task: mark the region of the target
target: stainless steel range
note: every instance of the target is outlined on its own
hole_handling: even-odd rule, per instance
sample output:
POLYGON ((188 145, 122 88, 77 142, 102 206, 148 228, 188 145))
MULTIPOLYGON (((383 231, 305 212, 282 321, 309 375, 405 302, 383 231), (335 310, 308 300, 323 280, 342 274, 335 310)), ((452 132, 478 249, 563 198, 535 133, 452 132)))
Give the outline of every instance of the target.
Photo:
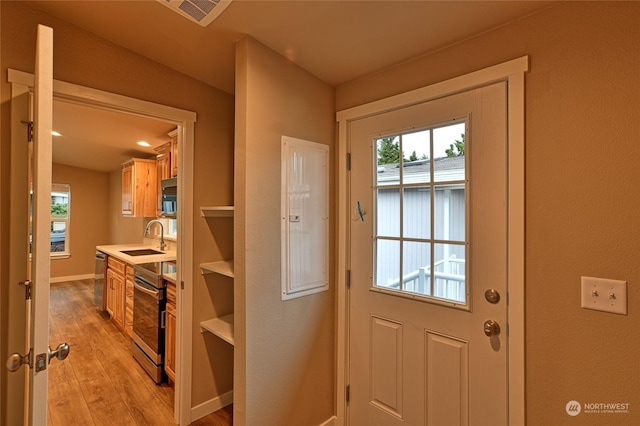
POLYGON ((134 265, 133 335, 133 356, 141 365, 156 383, 161 383, 163 379, 164 335, 164 328, 162 322, 162 318, 166 303, 164 282, 162 278, 162 262, 134 265))

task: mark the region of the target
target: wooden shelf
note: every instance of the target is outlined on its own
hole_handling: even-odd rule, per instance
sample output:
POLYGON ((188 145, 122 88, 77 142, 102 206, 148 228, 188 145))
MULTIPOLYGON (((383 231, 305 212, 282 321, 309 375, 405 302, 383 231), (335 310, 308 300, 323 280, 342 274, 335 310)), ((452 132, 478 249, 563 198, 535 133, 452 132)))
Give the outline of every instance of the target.
POLYGON ((202 217, 233 217, 234 213, 234 206, 200 206, 202 217))
POLYGON ((233 260, 228 261, 222 261, 203 263, 200 264, 201 274, 206 275, 204 274, 215 273, 223 275, 234 278, 234 267, 233 260))
POLYGON ((201 322, 200 325, 201 331, 206 331, 211 333, 222 339, 232 345, 234 345, 234 314, 230 314, 221 317, 215 318, 201 322))

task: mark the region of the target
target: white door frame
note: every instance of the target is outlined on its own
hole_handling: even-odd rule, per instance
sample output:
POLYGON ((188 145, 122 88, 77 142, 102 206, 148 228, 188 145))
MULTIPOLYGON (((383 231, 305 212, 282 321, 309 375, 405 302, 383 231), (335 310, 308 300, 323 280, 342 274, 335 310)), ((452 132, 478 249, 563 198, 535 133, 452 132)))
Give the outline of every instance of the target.
MULTIPOLYGON (((195 112, 180 109, 61 81, 53 80, 53 98, 100 109, 152 118, 174 123, 182 130, 178 132, 178 167, 181 172, 178 184, 178 208, 180 212, 178 216, 177 282, 193 283, 193 270, 191 262, 193 255, 193 185, 194 129, 196 118, 195 112)), ((192 346, 192 305, 193 293, 191 285, 186 285, 182 290, 177 292, 177 301, 178 307, 176 345, 179 349, 176 354, 177 360, 174 408, 174 417, 182 426, 191 423, 191 414, 192 362, 189 350, 192 346)), ((12 84, 32 88, 34 84, 34 75, 29 73, 8 69, 8 82, 12 84)))
POLYGON ((525 107, 524 74, 529 71, 529 59, 527 55, 519 58, 428 86, 337 112, 336 120, 338 124, 338 236, 337 269, 338 273, 337 320, 336 419, 339 426, 348 423, 348 406, 346 402, 346 388, 349 377, 349 314, 349 294, 346 285, 347 272, 350 268, 349 251, 349 234, 350 212, 347 162, 349 139, 349 122, 461 92, 500 81, 507 81, 508 138, 507 145, 508 193, 508 257, 507 262, 508 308, 508 417, 510 425, 525 425, 525 326, 524 305, 525 195, 525 154, 524 150, 525 132, 525 107))

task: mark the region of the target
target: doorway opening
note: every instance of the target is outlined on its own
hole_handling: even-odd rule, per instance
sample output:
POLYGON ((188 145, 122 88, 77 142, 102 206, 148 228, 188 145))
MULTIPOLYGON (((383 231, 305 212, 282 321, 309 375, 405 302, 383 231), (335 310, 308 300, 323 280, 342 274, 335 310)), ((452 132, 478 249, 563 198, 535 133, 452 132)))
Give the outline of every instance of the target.
MULTIPOLYGON (((177 282, 191 282, 193 273, 191 266, 187 259, 192 257, 193 238, 191 233, 193 209, 192 205, 193 193, 193 154, 195 113, 167 106, 131 98, 59 81, 54 81, 53 90, 54 101, 62 101, 87 107, 132 116, 145 117, 149 119, 172 124, 177 127, 178 151, 178 167, 182 171, 178 184, 178 209, 181 213, 177 219, 177 282)), ((191 395, 191 356, 182 356, 182 349, 191 347, 192 295, 191 287, 187 286, 177 292, 176 375, 174 406, 174 420, 185 425, 190 419, 191 395)), ((8 80, 12 85, 12 93, 24 93, 34 86, 34 75, 14 70, 8 70, 8 80)), ((18 397, 10 404, 19 410, 23 405, 22 392, 15 392, 18 397)), ((16 346, 24 346, 24 342, 20 343, 20 334, 17 329, 15 335, 8 337, 16 340, 16 346)), ((13 313, 11 319, 18 318, 17 324, 21 323, 20 317, 24 318, 24 312, 13 313)), ((16 137, 11 144, 18 144, 20 138, 16 137)), ((12 127, 19 128, 20 123, 12 123, 12 127)))

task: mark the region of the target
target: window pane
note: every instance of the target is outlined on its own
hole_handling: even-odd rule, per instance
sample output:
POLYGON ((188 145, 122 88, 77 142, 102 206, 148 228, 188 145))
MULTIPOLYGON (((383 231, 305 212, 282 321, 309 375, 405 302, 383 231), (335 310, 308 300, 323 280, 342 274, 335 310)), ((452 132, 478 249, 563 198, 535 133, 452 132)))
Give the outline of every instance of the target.
POLYGON ((450 241, 465 241, 465 217, 466 213, 465 202, 465 192, 464 187, 458 186, 435 186, 434 214, 435 218, 434 229, 436 239, 450 241))
POLYGON ((434 267, 434 286, 433 295, 439 298, 466 303, 466 278, 465 255, 465 246, 461 244, 460 245, 446 244, 435 244, 434 267))
POLYGON ((69 233, 70 207, 70 184, 53 183, 51 191, 51 221, 50 250, 52 256, 69 255, 69 241, 68 237, 69 233))
POLYGON ((459 123, 459 124, 437 128, 433 130, 434 146, 434 182, 453 181, 465 181, 465 123, 459 123))
POLYGON ((430 295, 430 283, 431 243, 426 243, 405 241, 403 247, 403 285, 402 289, 409 292, 425 295, 430 295))
POLYGON ((400 190, 397 188, 390 188, 388 189, 379 189, 377 192, 377 236, 400 237, 400 190))
POLYGON ((430 237, 431 227, 430 187, 426 186, 424 187, 416 187, 404 188, 403 194, 403 236, 407 238, 415 238, 426 239, 430 237))
POLYGON ((405 134, 401 138, 401 143, 404 156, 402 180, 404 184, 431 182, 430 169, 430 164, 428 159, 430 154, 430 144, 431 130, 423 131, 405 134))
POLYGON ((376 239, 376 270, 375 285, 381 287, 393 288, 398 289, 399 287, 400 245, 399 241, 394 240, 376 239))
POLYGON ((377 164, 377 185, 394 185, 398 184, 400 171, 399 167, 400 161, 400 141, 399 136, 392 136, 376 140, 377 164))
POLYGON ((466 200, 469 196, 466 176, 465 145, 466 122, 456 122, 456 124, 376 139, 377 171, 373 190, 375 198, 375 247, 374 286, 396 290, 412 297, 419 295, 459 304, 467 304, 465 255, 466 245, 466 200))
POLYGON ((51 224, 51 252, 66 252, 66 222, 52 221, 51 224))
POLYGON ((53 218, 68 218, 69 196, 69 191, 52 191, 51 198, 51 214, 53 218))

